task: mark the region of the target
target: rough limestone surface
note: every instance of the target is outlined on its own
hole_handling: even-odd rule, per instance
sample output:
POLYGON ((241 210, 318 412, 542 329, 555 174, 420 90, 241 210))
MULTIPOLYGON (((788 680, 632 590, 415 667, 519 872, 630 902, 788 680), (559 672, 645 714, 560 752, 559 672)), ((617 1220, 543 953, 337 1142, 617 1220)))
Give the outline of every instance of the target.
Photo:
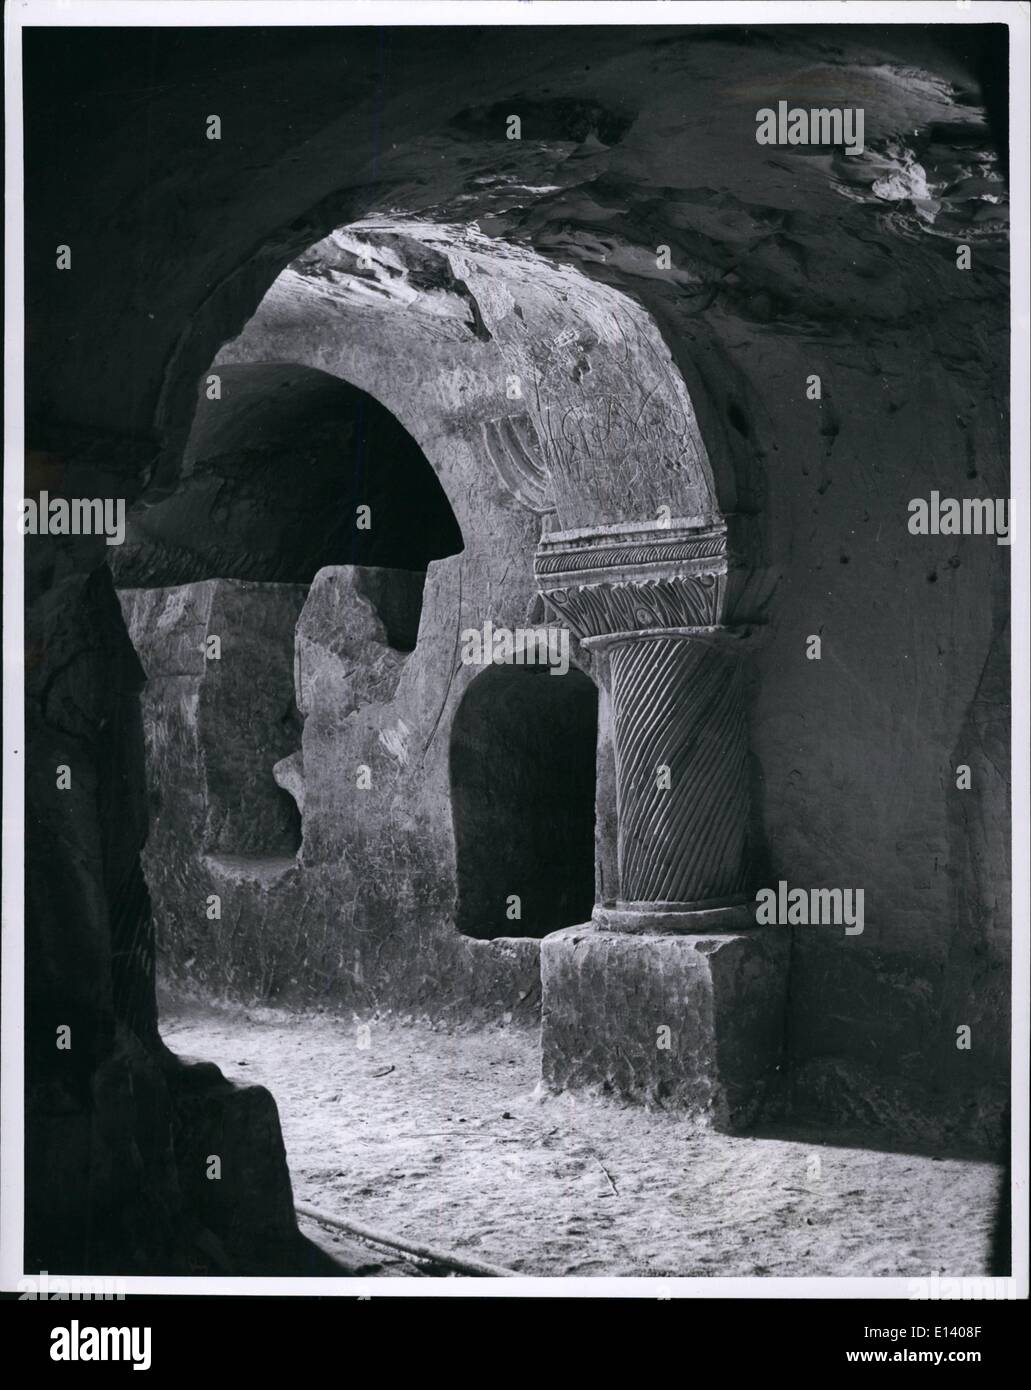
POLYGON ((305 720, 316 708, 337 709, 342 717, 347 717, 365 704, 390 700, 397 689, 407 656, 415 646, 418 631, 424 575, 417 572, 340 566, 321 570, 315 577, 298 620, 294 648, 294 677, 298 709, 305 720))
POLYGON ((781 927, 723 936, 660 935, 630 936, 605 932, 590 925, 565 928, 541 942, 542 1006, 542 1080, 550 1089, 588 1088, 636 1102, 683 1110, 727 1132, 749 1126, 761 1113, 772 1114, 781 1097, 790 933, 781 927))
POLYGON ((272 766, 289 752, 299 729, 291 677, 294 629, 306 595, 305 586, 214 580, 164 589, 122 590, 120 597, 131 638, 149 676, 143 699, 152 823, 147 880, 159 884, 167 848, 171 862, 184 854, 275 855, 295 853, 299 842, 299 817, 292 801, 275 783, 272 766))
MULTIPOLYGON (((161 955, 168 983, 249 998, 303 1002, 328 1001, 465 1023, 483 1019, 535 1022, 540 998, 537 941, 508 931, 501 898, 489 940, 468 940, 453 927, 455 890, 446 744, 433 781, 410 755, 413 731, 433 728, 441 695, 426 680, 416 681, 400 710, 394 699, 417 637, 423 575, 408 571, 339 566, 321 570, 308 591, 299 586, 221 580, 120 594, 129 629, 150 675, 144 694, 152 823, 143 860, 158 922, 161 955), (216 629, 222 634, 221 659, 207 661, 203 646, 216 629), (414 805, 424 835, 412 833, 414 805)), ((446 604, 428 611, 432 622, 448 621, 446 604)))
POLYGON ((297 1240, 292 1189, 275 1101, 262 1086, 230 1084, 205 1062, 191 1068, 208 1084, 186 1088, 178 1109, 175 1128, 185 1200, 208 1228, 221 1234, 210 1246, 207 1259, 217 1273, 231 1273, 235 1267, 288 1266, 297 1240), (217 1180, 210 1175, 213 1156, 220 1164, 217 1180))

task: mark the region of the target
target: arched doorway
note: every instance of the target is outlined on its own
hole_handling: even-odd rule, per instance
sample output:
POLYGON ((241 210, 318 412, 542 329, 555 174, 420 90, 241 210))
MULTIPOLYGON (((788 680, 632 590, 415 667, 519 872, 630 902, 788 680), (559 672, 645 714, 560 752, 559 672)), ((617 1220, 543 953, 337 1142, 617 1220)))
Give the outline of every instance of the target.
MULTIPOLYGON (((422 449, 391 411, 361 388, 304 364, 285 361, 211 365, 202 381, 179 484, 171 494, 149 496, 129 512, 125 543, 109 559, 131 639, 149 680, 142 696, 151 831, 143 865, 161 917, 166 974, 217 981, 248 974, 248 961, 228 963, 231 934, 198 933, 194 918, 177 908, 183 892, 177 858, 188 846, 194 873, 226 875, 261 894, 292 869, 302 844, 304 787, 301 733, 313 682, 331 690, 341 719, 361 704, 388 698, 418 638, 427 567, 462 550, 463 536, 442 485, 422 449), (300 629, 304 661, 297 660, 300 629)), ((280 978, 273 973, 253 985, 272 998, 280 978)), ((205 885, 223 897, 221 882, 205 885)))
POLYGON ((461 933, 482 939, 506 936, 541 937, 559 928, 589 920, 594 900, 594 821, 598 699, 595 683, 573 666, 563 675, 551 675, 546 665, 491 666, 472 682, 460 706, 451 733, 450 766, 458 893, 455 921, 461 933))
POLYGON ((340 378, 293 360, 212 364, 202 381, 179 484, 171 495, 144 499, 129 512, 126 543, 114 551, 111 560, 118 588, 166 586, 215 578, 277 583, 309 583, 321 567, 346 564, 424 573, 429 561, 462 551, 462 535, 444 490, 420 447, 392 412, 365 391, 340 378))

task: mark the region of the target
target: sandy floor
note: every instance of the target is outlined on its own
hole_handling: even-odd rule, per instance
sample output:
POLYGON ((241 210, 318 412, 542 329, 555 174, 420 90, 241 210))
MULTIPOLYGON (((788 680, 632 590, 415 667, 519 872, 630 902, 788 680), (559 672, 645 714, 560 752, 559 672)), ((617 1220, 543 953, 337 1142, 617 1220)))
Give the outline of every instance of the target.
MULTIPOLYGON (((338 1018, 190 1005, 165 1010, 162 1033, 175 1053, 214 1061, 233 1079, 266 1084, 278 1102, 296 1199, 382 1230, 536 1275, 929 1275, 972 1276, 986 1272, 998 1171, 991 1164, 851 1148, 807 1138, 733 1138, 700 1131, 682 1119, 582 1097, 536 1097, 536 1036, 521 1029, 457 1033, 371 1022, 366 1048, 357 1027, 338 1018)), ((369 1272, 399 1273, 408 1267, 369 1257, 369 1272)))

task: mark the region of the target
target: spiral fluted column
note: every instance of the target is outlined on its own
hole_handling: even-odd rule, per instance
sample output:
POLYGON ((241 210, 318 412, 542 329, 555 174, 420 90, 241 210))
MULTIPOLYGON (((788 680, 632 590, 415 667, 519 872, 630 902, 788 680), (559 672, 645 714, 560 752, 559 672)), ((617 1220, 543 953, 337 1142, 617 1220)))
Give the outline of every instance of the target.
POLYGON ((668 525, 625 526, 545 535, 538 550, 536 573, 541 592, 587 648, 605 653, 613 715, 619 892, 615 906, 596 905, 593 921, 604 929, 629 932, 734 930, 751 923, 746 840, 749 810, 744 674, 735 631, 721 625, 727 570, 724 527, 711 521, 684 519, 668 525))

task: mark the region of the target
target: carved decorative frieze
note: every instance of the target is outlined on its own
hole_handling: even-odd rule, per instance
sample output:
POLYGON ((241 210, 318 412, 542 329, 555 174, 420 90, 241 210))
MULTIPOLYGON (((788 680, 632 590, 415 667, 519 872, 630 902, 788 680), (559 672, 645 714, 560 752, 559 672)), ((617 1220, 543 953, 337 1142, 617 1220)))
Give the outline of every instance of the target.
POLYGON ((536 573, 542 577, 565 573, 574 573, 587 569, 632 569, 646 565, 667 565, 685 561, 718 560, 726 555, 725 531, 705 534, 701 537, 666 540, 630 539, 621 543, 596 541, 579 547, 564 540, 561 532, 544 538, 537 558, 536 573))
POLYGON ((670 580, 648 579, 581 585, 574 588, 546 590, 544 595, 558 614, 580 638, 589 638, 622 631, 655 628, 708 627, 718 625, 723 599, 724 577, 716 575, 680 576, 670 580))
POLYGON ((534 566, 538 587, 551 606, 579 637, 584 638, 656 628, 712 627, 720 623, 725 605, 727 560, 725 527, 703 519, 679 519, 664 525, 657 523, 554 533, 542 537, 534 566))

